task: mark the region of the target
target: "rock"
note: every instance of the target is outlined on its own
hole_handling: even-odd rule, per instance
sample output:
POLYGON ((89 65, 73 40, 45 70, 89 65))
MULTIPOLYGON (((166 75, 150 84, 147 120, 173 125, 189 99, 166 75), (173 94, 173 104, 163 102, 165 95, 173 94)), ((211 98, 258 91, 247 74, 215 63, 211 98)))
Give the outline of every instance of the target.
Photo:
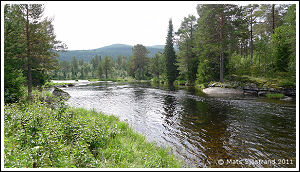
POLYGON ((208 87, 210 88, 206 88, 202 90, 205 93, 209 95, 216 96, 232 95, 242 95, 243 93, 243 91, 238 89, 227 88, 213 87, 208 87))
POLYGON ((269 88, 269 91, 272 92, 279 92, 274 88, 269 88))
POLYGON ((247 84, 242 88, 245 90, 249 90, 258 91, 259 90, 256 84, 252 83, 248 84, 247 84))
POLYGON ((75 85, 73 83, 69 83, 68 86, 69 87, 71 87, 75 85))
POLYGON ((268 88, 264 87, 260 89, 258 90, 260 91, 268 91, 268 88))
POLYGON ((70 97, 70 95, 66 92, 56 87, 55 87, 52 93, 54 96, 59 97, 64 100, 68 100, 70 97))
POLYGON ((244 90, 244 95, 253 95, 257 96, 258 94, 258 92, 254 90, 244 90))
POLYGON ((256 94, 259 94, 257 95, 261 97, 262 96, 266 96, 267 92, 265 91, 261 91, 261 90, 256 94))
POLYGON ((213 87, 217 84, 215 83, 212 84, 207 87, 213 87))
POLYGON ((292 97, 285 96, 279 100, 289 101, 293 101, 293 98, 292 97))

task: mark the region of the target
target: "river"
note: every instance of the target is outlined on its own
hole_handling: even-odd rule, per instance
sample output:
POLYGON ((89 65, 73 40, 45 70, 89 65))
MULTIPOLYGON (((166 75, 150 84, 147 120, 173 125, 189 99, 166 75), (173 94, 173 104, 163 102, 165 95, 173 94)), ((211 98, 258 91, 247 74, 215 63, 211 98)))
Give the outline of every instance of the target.
POLYGON ((167 88, 147 83, 132 83, 98 82, 96 83, 78 85, 74 87, 61 88, 65 91, 69 93, 71 97, 67 102, 70 106, 90 109, 94 108, 99 111, 119 117, 120 121, 125 121, 137 132, 145 136, 148 141, 152 142, 172 148, 172 152, 186 163, 188 167, 265 167, 269 168, 278 167, 296 168, 296 102, 272 101, 265 99, 254 97, 237 96, 233 97, 221 96, 210 97, 194 89, 181 89, 167 88))

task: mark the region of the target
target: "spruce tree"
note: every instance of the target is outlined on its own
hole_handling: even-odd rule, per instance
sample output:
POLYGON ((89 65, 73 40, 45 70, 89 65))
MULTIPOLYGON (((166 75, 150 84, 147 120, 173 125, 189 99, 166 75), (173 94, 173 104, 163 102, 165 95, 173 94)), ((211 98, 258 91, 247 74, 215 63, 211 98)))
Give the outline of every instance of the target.
POLYGON ((174 81, 175 81, 178 74, 177 67, 175 63, 176 63, 176 57, 173 45, 173 26, 171 18, 169 21, 168 33, 166 41, 166 45, 164 49, 164 54, 166 61, 166 68, 167 80, 170 85, 172 85, 174 81))

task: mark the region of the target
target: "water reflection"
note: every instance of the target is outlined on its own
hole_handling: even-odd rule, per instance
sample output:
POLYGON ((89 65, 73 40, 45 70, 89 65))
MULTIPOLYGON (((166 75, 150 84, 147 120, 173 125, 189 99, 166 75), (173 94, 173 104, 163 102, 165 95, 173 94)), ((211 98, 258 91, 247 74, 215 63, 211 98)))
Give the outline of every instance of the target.
POLYGON ((145 91, 146 90, 141 88, 135 87, 134 86, 133 90, 135 101, 139 101, 143 99, 144 97, 145 91))
POLYGON ((175 114, 175 107, 177 103, 176 98, 174 96, 170 95, 166 95, 165 97, 164 95, 164 113, 165 111, 164 115, 166 116, 166 120, 167 119, 174 116, 175 114))
POLYGON ((226 149, 223 146, 224 141, 225 143, 227 137, 226 132, 227 125, 226 124, 226 117, 227 109, 217 104, 211 104, 207 102, 197 101, 193 99, 187 98, 181 102, 184 110, 181 113, 181 118, 180 123, 182 134, 186 133, 187 135, 186 140, 195 147, 189 148, 194 156, 198 158, 196 164, 199 164, 196 166, 212 167, 216 164, 216 160, 221 158, 225 158, 229 156, 226 149))

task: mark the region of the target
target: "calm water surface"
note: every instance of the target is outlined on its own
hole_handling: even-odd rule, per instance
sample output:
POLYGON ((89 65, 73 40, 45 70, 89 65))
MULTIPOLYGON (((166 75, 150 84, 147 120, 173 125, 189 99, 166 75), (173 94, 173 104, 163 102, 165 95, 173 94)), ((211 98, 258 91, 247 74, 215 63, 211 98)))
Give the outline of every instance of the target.
POLYGON ((182 89, 172 89, 155 86, 151 86, 150 83, 128 84, 119 84, 112 82, 100 82, 92 84, 65 88, 62 88, 72 96, 67 103, 74 107, 83 107, 89 109, 94 108, 107 114, 112 114, 119 117, 121 121, 126 121, 137 132, 146 136, 147 140, 158 143, 157 144, 171 147, 176 156, 185 161, 188 167, 296 167, 296 109, 295 102, 289 103, 281 101, 269 101, 252 97, 209 97, 192 89, 188 90, 182 89))

